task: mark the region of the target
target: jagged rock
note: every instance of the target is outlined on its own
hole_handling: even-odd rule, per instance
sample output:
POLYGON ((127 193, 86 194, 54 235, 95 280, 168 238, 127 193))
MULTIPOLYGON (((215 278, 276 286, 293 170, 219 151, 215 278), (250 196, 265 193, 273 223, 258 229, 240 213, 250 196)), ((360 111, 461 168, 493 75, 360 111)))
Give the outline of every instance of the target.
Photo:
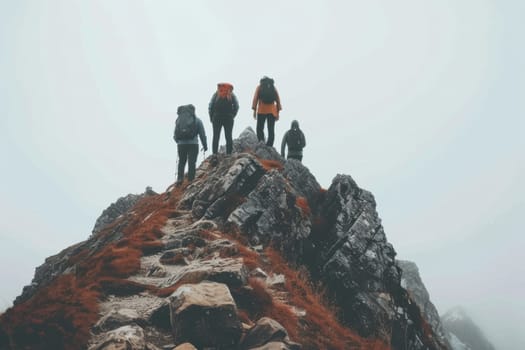
POLYGON ((359 188, 350 176, 338 175, 333 181, 321 206, 321 215, 326 225, 310 239, 315 249, 315 266, 311 266, 313 270, 317 269, 321 279, 325 281, 329 289, 336 297, 342 310, 343 318, 364 335, 370 337, 378 327, 391 328, 382 321, 391 319, 393 305, 388 305, 386 309, 376 302, 376 293, 389 292, 390 286, 399 284, 400 276, 394 261, 395 253, 393 248, 386 240, 380 220, 375 209, 375 200, 370 193, 359 188))
POLYGON ((419 308, 410 301, 406 292, 401 286, 401 272, 395 261, 396 252, 387 240, 379 217, 376 211, 376 203, 371 193, 359 188, 353 179, 347 175, 337 175, 320 203, 319 216, 322 221, 309 238, 311 259, 305 259, 313 274, 323 281, 328 291, 335 299, 344 321, 363 336, 374 336, 390 341, 394 348, 424 349, 429 348, 440 349, 444 346, 436 341, 427 338, 425 334, 419 308))
POLYGON ((279 322, 267 317, 263 317, 257 321, 257 322, 248 332, 243 339, 239 347, 246 349, 252 349, 261 347, 265 349, 293 349, 297 348, 298 344, 292 343, 289 338, 286 330, 279 322))
POLYGON ((290 259, 295 260, 299 258, 303 252, 304 239, 309 236, 312 224, 310 218, 304 216, 302 209, 298 207, 296 203, 298 196, 283 175, 274 170, 262 177, 254 190, 247 196, 247 200, 239 205, 228 217, 227 222, 236 225, 250 240, 251 244, 256 245, 261 243, 265 245, 271 242, 282 250, 290 259))
POLYGON ((204 347, 226 347, 234 348, 239 341, 242 330, 241 322, 238 318, 236 305, 227 286, 223 284, 210 282, 204 282, 196 285, 185 284, 180 287, 169 297, 173 336, 176 342, 190 342, 199 348, 204 347))
POLYGON ((138 313, 132 309, 120 308, 122 309, 113 309, 105 315, 97 322, 93 328, 98 332, 106 332, 138 321, 139 317, 138 313))
POLYGON ((117 218, 122 215, 126 213, 143 197, 152 193, 151 189, 152 188, 148 187, 145 193, 140 195, 132 194, 119 198, 116 202, 111 204, 108 208, 105 209, 96 221, 92 233, 94 235, 111 223, 117 218))
POLYGON ((407 290, 420 309, 423 313, 426 320, 431 327, 435 335, 441 343, 445 344, 449 347, 441 322, 438 311, 430 300, 429 294, 420 276, 418 268, 416 264, 409 261, 397 260, 397 264, 402 269, 401 286, 407 290))
POLYGON ((146 350, 146 343, 143 330, 141 327, 134 325, 127 325, 103 334, 96 343, 90 346, 88 350, 146 350))
POLYGON ((181 201, 180 207, 186 209, 191 209, 193 217, 198 218, 212 219, 223 215, 228 211, 228 207, 237 202, 242 201, 243 196, 250 192, 256 185, 265 172, 261 165, 254 156, 247 154, 237 154, 231 156, 215 155, 209 158, 201 167, 206 172, 206 176, 196 179, 187 189, 181 201))
MULTIPOLYGON (((303 163, 293 159, 289 159, 284 164, 283 175, 288 181, 298 195, 306 198, 311 206, 319 202, 319 198, 321 187, 313 175, 303 163)), ((313 210, 317 208, 312 208, 313 210)))
POLYGON ((238 138, 233 141, 233 151, 237 153, 241 153, 248 152, 254 154, 257 158, 272 160, 285 161, 276 150, 272 147, 267 147, 264 142, 258 141, 256 134, 250 126, 242 132, 238 138))

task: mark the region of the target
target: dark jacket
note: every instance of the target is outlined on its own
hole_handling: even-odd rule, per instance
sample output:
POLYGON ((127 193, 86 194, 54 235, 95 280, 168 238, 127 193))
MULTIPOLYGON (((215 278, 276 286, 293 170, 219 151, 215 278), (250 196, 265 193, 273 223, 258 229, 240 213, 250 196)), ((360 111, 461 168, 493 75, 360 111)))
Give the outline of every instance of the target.
POLYGON ((215 106, 217 101, 217 92, 215 92, 212 96, 208 106, 208 110, 210 119, 210 121, 212 121, 216 118, 220 119, 235 118, 238 112, 239 108, 238 100, 237 99, 234 93, 231 93, 231 101, 232 105, 231 112, 227 113, 219 113, 215 110, 215 106))
POLYGON ((287 131, 283 137, 281 147, 281 156, 285 158, 285 148, 288 144, 288 156, 292 155, 295 156, 303 156, 303 149, 306 145, 305 137, 304 134, 299 127, 298 121, 292 121, 290 130, 287 131), (289 136, 291 132, 298 132, 300 139, 300 145, 289 145, 289 136))

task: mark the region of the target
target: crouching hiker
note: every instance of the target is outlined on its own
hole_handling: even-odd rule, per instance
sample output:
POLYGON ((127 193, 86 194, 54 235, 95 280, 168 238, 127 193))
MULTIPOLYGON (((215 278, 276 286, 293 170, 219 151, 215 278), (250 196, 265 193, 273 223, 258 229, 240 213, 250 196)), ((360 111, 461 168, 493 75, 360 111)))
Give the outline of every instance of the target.
POLYGON ((205 131, 201 120, 195 115, 195 107, 191 104, 178 107, 177 112, 178 116, 175 123, 174 139, 177 144, 178 158, 178 169, 176 185, 178 186, 182 184, 184 177, 184 170, 187 161, 188 163, 188 180, 191 181, 195 178, 196 164, 199 148, 198 136, 199 137, 203 147, 204 153, 207 149, 207 141, 205 131))
POLYGON ((303 155, 303 149, 306 145, 304 133, 302 131, 299 127, 299 124, 297 120, 293 120, 291 124, 291 128, 285 134, 282 140, 281 149, 281 155, 284 159, 285 155, 285 150, 286 144, 288 147, 288 154, 287 159, 294 159, 302 161, 303 155))

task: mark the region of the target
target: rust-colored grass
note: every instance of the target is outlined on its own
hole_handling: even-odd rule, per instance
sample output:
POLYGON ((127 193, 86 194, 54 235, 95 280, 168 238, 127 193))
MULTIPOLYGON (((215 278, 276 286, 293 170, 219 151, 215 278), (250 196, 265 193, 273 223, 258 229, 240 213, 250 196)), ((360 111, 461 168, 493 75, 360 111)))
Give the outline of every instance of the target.
POLYGON ((140 259, 142 255, 154 252, 162 248, 162 243, 158 240, 162 235, 161 229, 177 204, 182 190, 175 188, 168 197, 164 194, 149 196, 138 201, 129 213, 120 217, 97 233, 97 238, 103 240, 110 237, 113 232, 122 232, 123 236, 119 241, 104 245, 98 250, 84 249, 70 258, 69 265, 76 266, 76 273, 58 276, 46 287, 42 288, 30 299, 11 308, 0 316, 0 326, 7 334, 12 347, 16 349, 57 349, 72 350, 82 348, 90 337, 89 330, 98 319, 98 301, 102 294, 119 292, 128 293, 156 288, 125 280, 140 269, 140 259))
POLYGON ((262 317, 269 317, 277 321, 288 331, 289 335, 292 340, 298 340, 298 329, 299 325, 297 317, 289 305, 287 305, 275 300, 267 289, 264 281, 256 278, 250 278, 249 283, 250 289, 241 292, 237 291, 238 294, 234 293, 237 297, 240 310, 244 313, 247 318, 251 320, 256 320, 262 317))
POLYGON ((82 287, 77 278, 72 275, 62 275, 55 280, 53 284, 40 290, 33 298, 10 309, 2 317, 2 326, 6 331, 14 348, 19 349, 33 349, 37 350, 52 349, 78 349, 80 344, 85 344, 89 336, 89 328, 98 320, 98 303, 99 293, 93 288, 82 287))
POLYGON ((260 257, 258 253, 253 250, 248 248, 245 246, 241 244, 237 244, 238 252, 239 250, 239 255, 242 257, 244 265, 250 270, 252 270, 260 265, 259 261, 260 257))
POLYGON ((306 216, 310 216, 311 215, 311 211, 308 201, 305 197, 299 197, 301 196, 297 197, 296 198, 296 206, 299 207, 306 216))
POLYGON ((210 230, 206 230, 204 229, 199 231, 198 233, 200 237, 209 241, 213 241, 223 237, 223 235, 218 231, 210 230))
POLYGON ((325 301, 323 290, 315 290, 309 282, 308 276, 293 269, 289 265, 279 253, 271 248, 266 248, 265 254, 270 262, 274 272, 279 273, 284 275, 286 280, 285 288, 289 295, 289 299, 291 304, 306 311, 303 328, 300 331, 300 338, 303 345, 304 349, 369 349, 382 350, 391 349, 383 341, 374 339, 364 339, 354 332, 340 324, 336 316, 336 311, 333 307, 329 307, 325 301))
POLYGON ((284 168, 283 164, 279 161, 275 160, 263 159, 259 159, 259 161, 262 166, 266 171, 271 171, 269 170, 275 169, 280 171, 284 168))

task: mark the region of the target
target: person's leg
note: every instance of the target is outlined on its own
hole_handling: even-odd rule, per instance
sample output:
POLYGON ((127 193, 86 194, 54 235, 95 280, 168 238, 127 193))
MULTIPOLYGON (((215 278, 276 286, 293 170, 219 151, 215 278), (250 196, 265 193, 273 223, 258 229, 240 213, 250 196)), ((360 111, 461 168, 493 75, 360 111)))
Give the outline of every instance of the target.
POLYGON ((234 122, 233 118, 229 119, 231 120, 225 120, 223 123, 226 141, 226 151, 227 155, 232 153, 233 144, 232 133, 234 122))
POLYGON ((219 141, 222 124, 220 120, 215 119, 213 122, 213 133, 212 150, 213 154, 216 154, 218 151, 219 141))
POLYGON ((257 136, 259 141, 264 141, 265 137, 264 132, 264 128, 266 117, 266 115, 264 114, 258 114, 257 117, 257 128, 256 126, 257 136))
POLYGON ((188 154, 187 150, 188 150, 187 145, 183 144, 178 144, 177 147, 179 160, 178 167, 177 179, 177 183, 182 183, 182 182, 184 178, 184 172, 185 166, 187 159, 188 154))
POLYGON ((272 114, 268 114, 267 117, 268 138, 266 144, 269 146, 273 146, 274 140, 274 134, 275 122, 275 118, 272 114))
POLYGON ((290 155, 290 153, 287 157, 287 159, 294 159, 300 161, 302 161, 302 155, 290 155))
POLYGON ((198 144, 190 144, 192 145, 188 145, 188 179, 189 181, 193 181, 195 177, 196 167, 196 163, 198 154, 199 146, 198 144))

